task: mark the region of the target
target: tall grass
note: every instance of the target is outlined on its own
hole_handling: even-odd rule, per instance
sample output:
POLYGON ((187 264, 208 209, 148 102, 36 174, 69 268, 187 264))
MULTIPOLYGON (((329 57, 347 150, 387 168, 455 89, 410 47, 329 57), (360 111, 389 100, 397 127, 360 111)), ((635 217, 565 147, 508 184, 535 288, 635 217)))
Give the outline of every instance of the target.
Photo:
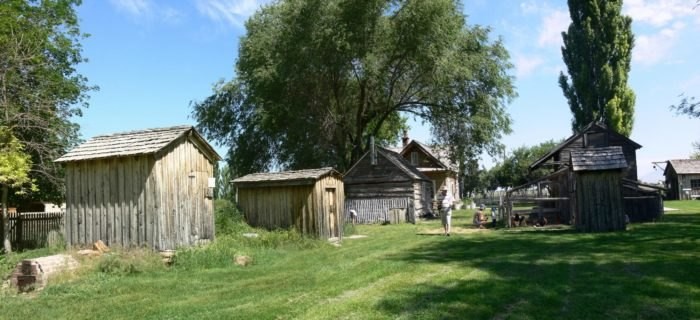
POLYGON ((254 262, 257 256, 264 255, 267 250, 296 250, 313 249, 325 244, 325 242, 301 234, 294 230, 279 230, 269 231, 257 228, 253 228, 246 224, 241 213, 234 204, 226 200, 215 200, 215 216, 217 235, 217 240, 205 246, 182 248, 178 251, 173 264, 174 268, 187 270, 215 268, 233 265, 237 256, 245 256, 252 257, 254 262))

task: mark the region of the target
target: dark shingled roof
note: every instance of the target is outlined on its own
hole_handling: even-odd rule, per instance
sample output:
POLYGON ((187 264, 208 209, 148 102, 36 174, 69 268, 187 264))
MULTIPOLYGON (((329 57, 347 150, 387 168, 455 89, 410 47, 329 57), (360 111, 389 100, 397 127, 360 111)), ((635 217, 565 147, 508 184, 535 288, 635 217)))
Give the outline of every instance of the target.
POLYGON ((393 151, 387 148, 379 147, 378 146, 377 151, 394 164, 413 179, 416 180, 429 180, 429 178, 415 167, 413 166, 398 153, 393 151))
POLYGON ((700 174, 700 160, 680 159, 678 160, 668 160, 668 162, 673 168, 677 174, 700 174))
POLYGON ((64 162, 96 159, 151 154, 158 152, 182 136, 190 133, 197 140, 196 144, 211 161, 217 161, 221 159, 214 149, 202 138, 192 126, 187 125, 126 132, 107 135, 95 136, 84 143, 79 145, 55 161, 56 162, 64 162))
POLYGON ((253 173, 233 180, 233 183, 239 186, 245 185, 250 186, 254 185, 259 186, 268 186, 283 185, 287 186, 292 185, 310 185, 315 183, 319 179, 330 174, 337 174, 338 176, 342 175, 331 167, 324 167, 326 168, 300 170, 269 173, 253 173))
POLYGON ((642 148, 642 146, 630 139, 618 133, 613 130, 606 128, 608 127, 603 124, 594 121, 590 123, 579 132, 573 135, 568 138, 563 142, 557 146, 547 154, 543 156, 530 165, 530 170, 534 170, 536 169, 563 149, 571 144, 578 139, 587 132, 595 129, 600 130, 606 131, 610 134, 624 140, 636 149, 642 148))
POLYGON ((587 171, 610 170, 627 168, 628 164, 627 163, 621 146, 611 146, 613 147, 594 148, 571 151, 571 160, 573 171, 587 171))

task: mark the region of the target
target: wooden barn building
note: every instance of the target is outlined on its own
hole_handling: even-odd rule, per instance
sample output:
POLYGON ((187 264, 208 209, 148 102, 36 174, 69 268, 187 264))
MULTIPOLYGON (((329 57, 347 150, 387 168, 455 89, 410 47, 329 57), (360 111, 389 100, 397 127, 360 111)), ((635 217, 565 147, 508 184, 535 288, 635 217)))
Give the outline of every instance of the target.
POLYGON ((668 160, 664 170, 665 184, 668 189, 667 200, 671 200, 700 199, 700 160, 681 159, 683 160, 668 160))
MULTIPOLYGON (((662 188, 637 182, 636 150, 642 146, 600 123, 592 122, 579 132, 571 136, 548 153, 529 166, 530 170, 545 168, 551 170, 550 174, 542 178, 514 188, 507 193, 507 199, 511 204, 519 198, 524 191, 536 189, 537 198, 523 197, 522 201, 528 203, 536 202, 532 214, 544 217, 551 223, 577 224, 581 218, 582 207, 588 199, 600 196, 581 189, 578 183, 584 183, 579 179, 590 180, 589 176, 599 175, 602 180, 602 175, 617 177, 619 172, 619 188, 622 192, 624 212, 632 222, 656 221, 663 215, 663 201, 661 195, 662 188), (575 162, 595 161, 594 166, 606 167, 610 157, 619 160, 614 166, 620 166, 613 169, 587 170, 575 170, 575 162), (611 151, 610 147, 615 147, 616 152, 611 151), (572 159, 573 155, 580 158, 572 159), (622 158, 625 164, 622 168, 622 158), (589 171, 599 172, 595 174, 589 171)), ((604 199, 614 199, 611 193, 604 199)), ((617 193, 616 189, 609 189, 609 192, 617 193)))
POLYGON ((332 168, 325 168, 271 173, 259 173, 251 174, 232 180, 237 190, 237 202, 249 224, 255 227, 261 227, 272 230, 294 228, 303 234, 316 236, 322 239, 338 238, 342 239, 345 194, 341 174, 332 168))
POLYGON ((76 147, 55 161, 65 164, 66 176, 66 197, 65 236, 68 244, 74 246, 89 245, 100 239, 110 246, 134 247, 144 246, 159 250, 170 250, 214 239, 215 234, 212 199, 214 176, 214 166, 221 158, 192 126, 177 126, 167 128, 143 130, 95 137, 76 147))
POLYGON ((431 204, 431 197, 432 183, 430 179, 407 162, 400 154, 383 147, 374 147, 357 161, 346 173, 344 179, 346 198, 345 207, 347 216, 353 209, 357 214, 356 223, 393 223, 408 222, 415 223, 416 218, 432 211, 431 204))

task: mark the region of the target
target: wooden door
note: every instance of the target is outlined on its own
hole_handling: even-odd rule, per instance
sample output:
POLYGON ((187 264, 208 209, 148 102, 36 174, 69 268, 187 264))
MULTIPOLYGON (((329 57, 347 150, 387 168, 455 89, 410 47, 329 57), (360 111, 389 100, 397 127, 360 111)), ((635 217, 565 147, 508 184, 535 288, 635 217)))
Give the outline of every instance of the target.
POLYGON ((326 188, 324 198, 325 208, 324 208, 327 215, 328 228, 329 232, 328 236, 332 238, 339 236, 338 229, 338 211, 336 197, 336 188, 326 188))

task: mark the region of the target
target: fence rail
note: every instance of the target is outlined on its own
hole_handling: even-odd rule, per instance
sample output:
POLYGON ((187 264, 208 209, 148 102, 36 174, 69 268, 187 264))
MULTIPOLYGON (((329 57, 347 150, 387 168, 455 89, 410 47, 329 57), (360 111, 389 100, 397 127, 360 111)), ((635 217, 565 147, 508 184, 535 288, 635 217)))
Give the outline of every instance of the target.
POLYGON ((24 249, 41 247, 45 245, 48 234, 52 231, 57 231, 62 232, 63 228, 63 221, 64 212, 24 212, 10 214, 9 219, 9 239, 13 246, 18 249, 24 249))

